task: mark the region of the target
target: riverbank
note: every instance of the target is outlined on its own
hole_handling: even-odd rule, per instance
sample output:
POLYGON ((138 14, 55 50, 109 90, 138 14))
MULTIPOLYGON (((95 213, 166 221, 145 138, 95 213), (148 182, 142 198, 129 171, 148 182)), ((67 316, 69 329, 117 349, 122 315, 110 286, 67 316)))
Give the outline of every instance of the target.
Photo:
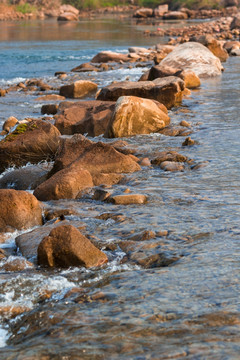
MULTIPOLYGON (((22 105, 22 127, 15 134, 21 141, 14 143, 17 139, 9 138, 17 157, 11 152, 12 161, 26 160, 37 143, 37 155, 46 157, 46 162, 24 166, 2 173, 0 181, 8 188, 15 188, 17 193, 35 193, 43 210, 44 224, 28 223, 29 228, 2 234, 3 246, 1 295, 2 325, 9 334, 3 332, 7 345, 0 352, 3 359, 24 358, 36 355, 51 359, 65 356, 84 359, 139 358, 184 358, 223 356, 233 357, 238 355, 239 322, 237 281, 238 271, 238 223, 239 179, 237 159, 239 131, 237 110, 239 73, 239 56, 230 56, 224 64, 225 72, 221 72, 222 66, 218 58, 213 57, 206 74, 216 66, 217 75, 206 79, 201 76, 196 88, 186 92, 188 67, 185 57, 184 72, 176 66, 156 64, 155 56, 167 59, 178 46, 159 44, 149 50, 147 46, 126 51, 98 52, 75 64, 75 71, 55 69, 57 75, 38 79, 24 79, 9 86, 5 84, 8 93, 1 99, 12 105, 17 97, 22 105), (76 227, 93 245, 107 256, 108 263, 95 268, 73 267, 50 269, 36 264, 38 244, 60 237, 51 231, 58 227, 67 238, 65 226, 76 227), (126 89, 146 95, 133 111, 135 98, 125 112, 133 122, 145 118, 144 127, 151 113, 152 122, 163 128, 146 133, 141 124, 126 129, 141 129, 142 133, 124 135, 119 139, 102 136, 108 126, 109 115, 116 120, 122 105, 113 96, 124 95, 127 107, 126 89), (77 99, 81 87, 90 91, 86 98, 77 99), (162 101, 168 109, 154 100, 171 89, 162 101), (29 122, 30 108, 35 103, 35 119, 29 122), (39 116, 40 112, 47 109, 58 113, 39 116), (165 77, 148 78, 154 70, 165 77), (146 88, 138 80, 142 75, 148 83, 146 88), (58 181, 66 186, 51 191, 58 181), (60 138, 61 151, 54 155, 60 138), (173 106, 165 100, 170 98, 177 101, 173 106), (152 94, 149 88, 149 82, 156 87, 152 94), (22 141, 26 148, 16 152, 22 141), (87 186, 88 191, 79 188, 79 184, 87 186), (166 76, 169 81, 164 91, 166 76), (14 248, 15 240, 20 251, 14 248), (66 101, 58 96, 67 96, 66 101), (134 120, 133 113, 139 114, 134 120), (29 152, 27 146, 33 146, 29 152)), ((39 210, 30 204, 27 222, 39 210)), ((21 209, 12 209, 16 222, 21 209)), ((225 46, 217 41, 218 48, 227 49, 228 40, 225 46)), ((1 167, 10 157, 8 148, 8 156, 1 160, 1 167)), ((16 108, 9 105, 12 115, 16 115, 16 108)), ((116 129, 112 123, 109 135, 116 129)), ((203 51, 211 51, 197 43, 203 51)), ((34 219, 41 223, 42 219, 38 216, 34 219)), ((198 63, 195 70, 203 69, 198 63)), ((200 60, 198 47, 196 60, 200 60)), ((7 223, 11 228, 17 224, 7 223)))

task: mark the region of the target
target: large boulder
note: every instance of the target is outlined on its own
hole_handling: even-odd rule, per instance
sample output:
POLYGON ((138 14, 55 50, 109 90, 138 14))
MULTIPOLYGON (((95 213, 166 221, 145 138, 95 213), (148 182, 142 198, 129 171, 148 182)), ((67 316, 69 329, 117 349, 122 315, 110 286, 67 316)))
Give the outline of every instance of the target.
POLYGON ((83 266, 87 268, 100 266, 108 262, 108 259, 105 253, 95 247, 90 240, 80 233, 80 231, 73 226, 69 225, 64 225, 56 228, 51 231, 50 234, 43 239, 38 248, 38 264, 49 267, 58 267, 83 266))
POLYGON ((124 96, 134 96, 144 98, 152 99, 156 100, 166 106, 168 109, 177 104, 181 102, 182 98, 182 93, 185 87, 183 80, 177 77, 170 76, 163 78, 158 78, 153 81, 139 81, 137 82, 125 81, 111 84, 103 88, 102 88, 97 98, 99 100, 103 100, 116 101, 119 97, 124 96))
POLYGON ((100 173, 108 174, 111 173, 128 173, 140 170, 140 166, 134 161, 130 155, 125 155, 116 150, 113 146, 99 142, 96 143, 89 140, 80 134, 76 134, 70 139, 64 139, 59 149, 51 174, 53 174, 63 169, 74 162, 77 162, 78 166, 89 171, 93 175, 100 173))
POLYGON ((214 38, 212 35, 208 34, 207 35, 195 36, 194 36, 189 40, 191 41, 198 42, 207 47, 214 55, 220 59, 220 61, 225 62, 228 58, 229 57, 227 52, 223 47, 222 43, 214 38))
POLYGON ((116 52, 107 51, 103 51, 99 53, 92 58, 91 63, 98 63, 117 62, 128 62, 129 60, 129 58, 127 54, 115 53, 116 52))
POLYGON ((186 43, 179 45, 161 61, 161 65, 167 66, 189 70, 194 71, 196 75, 203 78, 212 77, 221 75, 223 68, 219 59, 207 48, 203 45, 199 43, 195 42, 186 42, 186 43))
POLYGON ((61 87, 60 88, 60 95, 65 97, 68 98, 81 98, 90 94, 96 92, 97 88, 97 84, 94 83, 90 81, 84 80, 80 80, 68 85, 64 85, 61 87))
POLYGON ((42 210, 37 199, 31 194, 27 192, 23 191, 18 191, 11 189, 0 189, 0 206, 1 210, 0 215, 0 232, 11 232, 17 229, 18 230, 30 228, 38 225, 42 225, 42 210))
POLYGON ((119 98, 116 104, 115 109, 109 124, 106 134, 107 137, 123 137, 136 135, 141 134, 147 134, 156 132, 163 128, 170 123, 170 119, 168 115, 162 111, 158 105, 155 101, 149 99, 145 99, 132 96, 124 96, 119 98))
POLYGON ((86 170, 82 169, 77 163, 73 163, 68 167, 58 172, 48 179, 41 184, 35 189, 34 194, 38 200, 45 201, 63 199, 73 199, 77 198, 80 192, 86 188, 93 187, 93 183, 91 174, 86 170))
POLYGON ((27 164, 28 162, 33 163, 37 163, 43 160, 53 159, 60 143, 59 136, 61 135, 57 128, 49 122, 38 120, 34 120, 30 122, 18 125, 16 129, 2 140, 0 142, 0 173, 10 166, 21 166, 27 164))
POLYGON ((88 136, 94 137, 100 135, 104 133, 114 110, 115 102, 101 101, 93 100, 91 101, 85 101, 70 103, 70 102, 60 105, 59 114, 55 116, 55 125, 62 134, 68 135, 72 135, 76 133, 84 134, 88 133, 88 136))

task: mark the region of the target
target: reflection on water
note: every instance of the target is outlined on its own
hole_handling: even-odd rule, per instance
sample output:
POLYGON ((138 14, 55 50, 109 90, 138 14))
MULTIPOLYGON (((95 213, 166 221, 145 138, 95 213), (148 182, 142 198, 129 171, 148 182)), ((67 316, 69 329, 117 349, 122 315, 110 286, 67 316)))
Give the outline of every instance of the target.
MULTIPOLYGON (((240 59, 236 57, 228 60, 222 78, 204 81, 200 89, 184 100, 182 107, 169 111, 172 123, 177 124, 182 120, 187 120, 192 126, 194 131, 191 137, 200 143, 192 147, 181 147, 183 138, 154 134, 126 139, 130 147, 135 149, 140 156, 149 157, 161 150, 174 149, 198 162, 207 161, 207 166, 195 171, 189 169, 180 173, 168 173, 156 168, 145 168, 139 173, 128 175, 124 183, 111 190, 123 192, 128 187, 132 192, 146 194, 149 200, 146 205, 125 207, 100 203, 89 199, 53 202, 52 206, 73 209, 75 214, 68 217, 86 225, 86 233, 94 236, 107 245, 117 245, 107 250, 110 263, 100 270, 70 269, 62 271, 43 271, 39 269, 30 269, 14 274, 2 271, 0 275, 0 297, 2 324, 1 337, 0 343, 3 347, 8 336, 7 345, 0 350, 0 356, 3 360, 39 358, 52 359, 238 359, 240 350, 239 266, 240 212, 239 208, 240 200, 239 148, 240 126, 238 110, 239 104, 240 59), (165 231, 168 235, 134 243, 136 255, 124 263, 124 247, 134 234, 145 231, 165 231), (176 259, 170 266, 145 269, 135 261, 137 257, 150 256, 154 253, 176 259), (8 303, 16 308, 26 306, 25 313, 13 320, 10 315, 2 310, 8 303), (98 216, 106 213, 119 214, 120 220, 98 216)), ((42 57, 36 74, 48 75, 60 63, 55 57, 60 56, 64 68, 68 69, 94 55, 104 44, 96 39, 89 44, 83 40, 49 42, 39 41, 3 43, 1 50, 10 66, 18 66, 18 77, 28 77, 28 71, 17 64, 29 61, 29 68, 35 61, 37 48, 42 57), (19 53, 19 58, 10 57, 10 48, 19 53), (78 59, 65 58, 78 55, 78 59), (83 44, 80 52, 78 44, 83 44)), ((22 116, 40 115, 40 109, 33 96, 13 94, 1 99, 1 121, 9 115, 9 107, 22 116)), ((116 72, 109 71, 93 75, 100 86, 113 80, 128 76, 134 81, 141 75, 142 69, 123 69, 116 72)), ((108 48, 125 50, 130 41, 118 34, 108 48)), ((117 29, 129 29, 129 24, 122 22, 110 32, 117 33, 117 29)), ((72 35, 78 27, 78 23, 70 25, 72 35)), ((146 39, 140 39, 137 44, 146 45, 146 39)), ((50 23, 46 22, 40 25, 46 30, 50 23)), ((130 34, 138 34, 137 30, 133 28, 130 34)), ((61 25, 53 23, 60 30, 61 25)))

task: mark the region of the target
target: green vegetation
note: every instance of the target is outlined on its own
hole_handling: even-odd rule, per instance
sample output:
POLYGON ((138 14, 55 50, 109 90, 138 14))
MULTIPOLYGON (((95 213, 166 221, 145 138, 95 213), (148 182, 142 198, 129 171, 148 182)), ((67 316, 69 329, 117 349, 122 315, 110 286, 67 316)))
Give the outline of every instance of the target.
MULTIPOLYGON (((155 8, 159 5, 164 4, 168 4, 170 9, 174 10, 182 7, 186 7, 190 9, 216 9, 222 7, 222 1, 218 0, 134 0, 133 4, 139 6, 146 7, 155 8)), ((81 10, 86 9, 94 9, 106 7, 121 6, 130 4, 130 0, 63 0, 64 3, 69 4, 81 10)))
POLYGON ((33 13, 38 9, 35 6, 31 5, 30 4, 26 2, 26 3, 16 5, 16 11, 21 13, 24 14, 33 13))

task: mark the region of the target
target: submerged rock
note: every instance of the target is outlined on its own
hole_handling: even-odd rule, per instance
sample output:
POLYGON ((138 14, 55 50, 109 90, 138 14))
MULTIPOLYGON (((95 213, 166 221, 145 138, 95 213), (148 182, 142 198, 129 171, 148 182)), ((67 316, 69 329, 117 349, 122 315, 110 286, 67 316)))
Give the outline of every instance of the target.
POLYGON ((161 65, 179 68, 187 70, 194 71, 200 78, 204 78, 216 76, 219 76, 223 70, 220 60, 208 49, 203 45, 199 43, 195 42, 188 42, 183 44, 176 46, 174 50, 170 53, 162 60, 161 65))
POLYGON ((64 139, 62 142, 55 160, 54 166, 51 174, 63 169, 72 163, 75 162, 84 169, 88 170, 92 175, 100 173, 108 174, 111 173, 119 174, 124 173, 129 173, 141 170, 140 166, 132 159, 130 155, 125 155, 116 150, 113 146, 99 142, 96 143, 89 140, 80 134, 76 134, 70 139, 64 139))
POLYGON ((27 192, 23 191, 18 191, 11 189, 0 189, 0 206, 1 210, 0 215, 0 232, 11 232, 17 229, 18 230, 30 228, 38 225, 42 225, 42 210, 38 201, 35 196, 27 192))
POLYGON ((147 134, 156 132, 163 128, 170 123, 170 119, 168 115, 163 112, 160 108, 157 103, 149 99, 145 99, 132 96, 124 96, 119 98, 117 102, 105 135, 108 137, 123 137, 136 135, 141 134, 147 134))
POLYGON ((102 251, 98 249, 83 235, 72 225, 62 225, 64 226, 59 226, 51 231, 49 235, 42 240, 38 247, 38 255, 37 260, 39 265, 51 267, 83 266, 87 268, 100 266, 108 262, 108 258, 102 251))

